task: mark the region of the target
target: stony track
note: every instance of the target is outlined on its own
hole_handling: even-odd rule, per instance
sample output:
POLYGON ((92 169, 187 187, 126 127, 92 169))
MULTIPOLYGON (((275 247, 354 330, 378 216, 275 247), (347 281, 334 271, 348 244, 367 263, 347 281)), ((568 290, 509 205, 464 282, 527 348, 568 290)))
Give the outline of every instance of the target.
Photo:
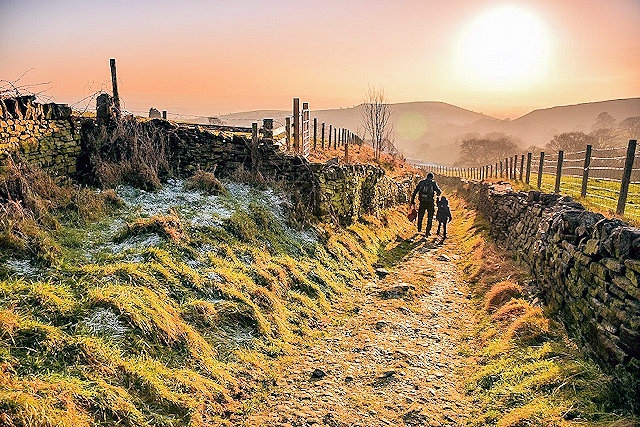
POLYGON ((262 406, 247 417, 245 426, 341 426, 464 426, 471 413, 469 398, 464 393, 463 367, 468 361, 466 340, 474 321, 467 285, 461 280, 455 260, 454 242, 431 239, 417 243, 412 251, 384 277, 353 288, 328 313, 321 337, 299 352, 280 361, 278 381, 262 406))

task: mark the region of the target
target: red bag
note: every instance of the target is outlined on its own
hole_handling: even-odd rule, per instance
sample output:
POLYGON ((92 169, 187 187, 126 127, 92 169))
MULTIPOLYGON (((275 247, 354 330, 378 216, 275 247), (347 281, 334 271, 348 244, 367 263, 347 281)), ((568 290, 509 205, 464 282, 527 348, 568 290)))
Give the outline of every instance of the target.
POLYGON ((417 217, 417 212, 415 208, 411 208, 411 209, 407 215, 407 217, 410 222, 414 222, 417 217))

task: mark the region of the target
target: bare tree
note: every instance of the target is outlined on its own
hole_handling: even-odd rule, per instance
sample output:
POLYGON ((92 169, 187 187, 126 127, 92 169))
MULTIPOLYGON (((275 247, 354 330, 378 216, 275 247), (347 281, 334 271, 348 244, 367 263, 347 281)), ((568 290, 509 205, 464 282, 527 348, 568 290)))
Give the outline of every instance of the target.
POLYGON ((566 152, 574 152, 584 150, 587 145, 594 145, 598 141, 592 136, 588 135, 580 131, 578 132, 565 132, 558 135, 555 135, 551 141, 544 146, 547 151, 557 151, 562 150, 566 152))
POLYGON ((488 134, 483 137, 475 136, 464 138, 460 145, 460 154, 456 165, 465 166, 482 166, 510 156, 518 150, 518 146, 514 141, 515 138, 504 134, 496 133, 488 134))
POLYGON ((375 153, 375 158, 379 159, 381 151, 383 150, 385 140, 390 140, 391 129, 391 125, 390 121, 392 112, 389 104, 386 102, 384 88, 376 88, 370 86, 367 93, 363 107, 363 118, 365 133, 371 136, 372 145, 375 153))

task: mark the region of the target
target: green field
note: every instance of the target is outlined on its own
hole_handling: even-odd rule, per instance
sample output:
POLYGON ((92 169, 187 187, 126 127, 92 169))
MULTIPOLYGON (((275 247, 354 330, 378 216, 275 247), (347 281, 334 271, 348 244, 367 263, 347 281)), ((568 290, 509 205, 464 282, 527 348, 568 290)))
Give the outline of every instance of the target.
MULTIPOLYGON (((620 217, 616 214, 621 182, 597 178, 589 178, 587 188, 587 196, 583 199, 581 195, 582 178, 573 176, 562 176, 560 186, 560 193, 572 197, 585 206, 589 210, 601 213, 608 217, 620 217)), ((632 183, 629 188, 624 214, 621 218, 635 225, 640 227, 640 184, 632 183)), ((537 190, 538 173, 532 172, 530 176, 530 184, 528 185, 518 180, 512 181, 515 189, 520 190, 537 190)), ((543 173, 540 190, 544 192, 553 193, 555 189, 555 174, 543 173)), ((445 175, 459 176, 458 174, 449 172, 445 175)))
MULTIPOLYGON (((620 182, 606 180, 595 178, 589 178, 587 186, 587 194, 585 198, 580 197, 582 181, 580 177, 565 176, 561 178, 560 189, 561 194, 571 196, 591 210, 603 213, 608 216, 614 216, 617 207, 620 189, 620 182)), ((637 225, 640 224, 640 184, 630 184, 623 218, 628 221, 637 225)), ((553 192, 555 188, 556 175, 544 173, 542 176, 541 190, 547 192, 553 192)), ((530 188, 535 188, 537 185, 537 174, 531 174, 530 181, 530 188)))

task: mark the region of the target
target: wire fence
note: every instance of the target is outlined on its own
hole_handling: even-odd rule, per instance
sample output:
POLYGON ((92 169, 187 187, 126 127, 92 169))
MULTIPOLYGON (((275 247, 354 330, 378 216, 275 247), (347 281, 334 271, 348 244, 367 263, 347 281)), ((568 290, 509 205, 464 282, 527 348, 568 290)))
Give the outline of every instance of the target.
POLYGON ((621 215, 636 222, 640 222, 640 152, 636 150, 637 140, 630 140, 627 147, 598 148, 587 145, 584 150, 569 152, 560 151, 556 153, 528 153, 498 160, 493 164, 480 167, 466 168, 434 165, 426 168, 440 174, 480 180, 489 179, 503 179, 522 184, 527 188, 535 188, 545 192, 552 192, 570 196, 607 212, 621 215))

